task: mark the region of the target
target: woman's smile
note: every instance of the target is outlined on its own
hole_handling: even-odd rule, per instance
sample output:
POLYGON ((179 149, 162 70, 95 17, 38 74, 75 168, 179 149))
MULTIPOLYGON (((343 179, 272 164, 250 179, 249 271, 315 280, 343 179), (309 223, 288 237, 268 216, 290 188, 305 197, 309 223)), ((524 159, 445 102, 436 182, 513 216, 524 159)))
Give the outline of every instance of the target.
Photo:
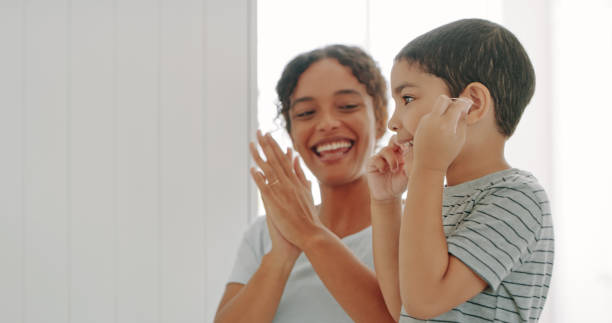
POLYGON ((331 163, 336 162, 345 157, 353 147, 354 143, 354 140, 343 138, 330 138, 328 139, 324 139, 315 144, 311 149, 319 158, 322 162, 331 163))

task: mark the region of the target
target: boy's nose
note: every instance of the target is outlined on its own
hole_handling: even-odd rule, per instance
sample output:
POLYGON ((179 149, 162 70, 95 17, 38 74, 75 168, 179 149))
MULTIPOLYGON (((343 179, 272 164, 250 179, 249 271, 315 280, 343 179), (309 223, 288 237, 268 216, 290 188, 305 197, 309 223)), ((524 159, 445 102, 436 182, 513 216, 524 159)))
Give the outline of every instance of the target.
POLYGON ((388 123, 388 128, 392 131, 397 132, 400 128, 400 123, 397 116, 395 112, 394 112, 391 118, 388 123))

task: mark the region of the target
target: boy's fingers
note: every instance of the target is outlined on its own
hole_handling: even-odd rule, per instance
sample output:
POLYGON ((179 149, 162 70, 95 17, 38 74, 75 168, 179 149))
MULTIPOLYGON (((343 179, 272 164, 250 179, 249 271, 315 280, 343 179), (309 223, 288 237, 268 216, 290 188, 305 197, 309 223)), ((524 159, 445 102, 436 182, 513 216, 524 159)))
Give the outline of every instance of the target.
POLYGON ((457 126, 461 121, 466 122, 464 117, 471 106, 472 101, 468 99, 458 98, 460 99, 453 100, 447 110, 445 114, 445 118, 452 124, 456 133, 457 126))
POLYGON ((386 147, 379 152, 379 155, 384 161, 388 166, 391 171, 394 172, 398 170, 401 162, 399 158, 401 158, 401 156, 397 156, 390 147, 386 147))
POLYGON ((434 103, 434 107, 431 113, 439 116, 444 115, 451 102, 450 98, 443 94, 439 96, 438 97, 434 103))
POLYGON ((367 171, 371 173, 374 172, 384 172, 388 167, 388 163, 378 154, 369 159, 369 160, 366 167, 367 171))
POLYGON ((467 112, 464 112, 462 111, 457 122, 457 126, 455 130, 455 133, 461 136, 464 136, 467 130, 467 112))

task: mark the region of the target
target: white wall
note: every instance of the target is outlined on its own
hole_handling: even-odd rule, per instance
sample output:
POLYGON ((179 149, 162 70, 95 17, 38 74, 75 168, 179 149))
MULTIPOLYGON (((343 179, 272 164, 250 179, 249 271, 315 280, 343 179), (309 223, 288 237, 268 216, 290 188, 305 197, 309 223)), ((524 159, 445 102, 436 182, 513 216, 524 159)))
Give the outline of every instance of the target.
POLYGON ((254 193, 247 176, 247 140, 254 129, 249 112, 253 106, 254 52, 254 1, 244 0, 28 0, 1 0, 0 9, 0 322, 208 322, 212 319, 241 235, 251 214, 254 193))

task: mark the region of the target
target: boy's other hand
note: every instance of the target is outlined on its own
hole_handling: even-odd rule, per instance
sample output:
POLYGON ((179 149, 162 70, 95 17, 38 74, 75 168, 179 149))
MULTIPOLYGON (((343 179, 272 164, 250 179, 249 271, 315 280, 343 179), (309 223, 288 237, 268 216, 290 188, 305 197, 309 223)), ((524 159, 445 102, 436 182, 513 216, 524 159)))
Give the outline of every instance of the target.
POLYGON ((466 98, 450 98, 445 95, 441 95, 437 99, 432 112, 422 117, 417 127, 414 140, 414 168, 424 168, 441 172, 445 174, 448 168, 458 155, 465 144, 467 124, 465 118, 472 103, 472 101, 466 98))
POLYGON ((366 169, 371 198, 379 201, 397 199, 401 198, 402 193, 405 191, 408 183, 408 172, 405 171, 406 165, 410 161, 406 161, 406 150, 396 142, 396 136, 393 136, 387 145, 378 153, 370 158, 366 165, 366 169))

